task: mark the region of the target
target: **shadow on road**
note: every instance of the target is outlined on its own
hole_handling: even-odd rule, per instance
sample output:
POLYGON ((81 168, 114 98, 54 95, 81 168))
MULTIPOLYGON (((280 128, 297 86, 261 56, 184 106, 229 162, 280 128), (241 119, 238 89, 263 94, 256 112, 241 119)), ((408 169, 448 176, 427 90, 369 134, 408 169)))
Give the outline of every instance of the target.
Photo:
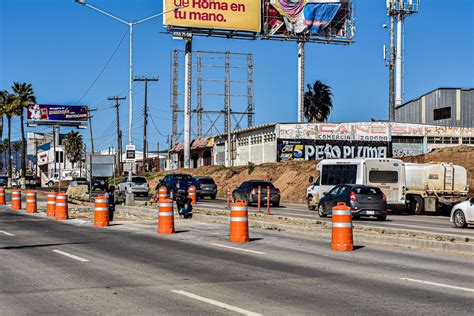
POLYGON ((30 245, 16 246, 12 246, 0 247, 0 250, 8 250, 25 249, 34 248, 47 247, 64 245, 79 244, 86 244, 91 242, 73 242, 71 243, 58 243, 44 244, 30 245))
POLYGON ((250 242, 262 240, 265 238, 250 238, 249 240, 250 242))
POLYGON ((365 246, 359 245, 354 245, 353 249, 354 251, 359 250, 365 248, 365 246))

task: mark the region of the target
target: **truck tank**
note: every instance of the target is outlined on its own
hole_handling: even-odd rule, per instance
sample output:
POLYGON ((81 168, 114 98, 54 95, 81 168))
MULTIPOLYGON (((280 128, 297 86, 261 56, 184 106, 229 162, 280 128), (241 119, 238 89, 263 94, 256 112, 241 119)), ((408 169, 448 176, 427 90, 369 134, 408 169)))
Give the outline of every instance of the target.
POLYGON ((417 163, 405 163, 406 181, 406 186, 409 191, 423 191, 445 193, 462 193, 468 191, 468 177, 467 170, 462 166, 444 163, 425 163, 421 164, 417 163))

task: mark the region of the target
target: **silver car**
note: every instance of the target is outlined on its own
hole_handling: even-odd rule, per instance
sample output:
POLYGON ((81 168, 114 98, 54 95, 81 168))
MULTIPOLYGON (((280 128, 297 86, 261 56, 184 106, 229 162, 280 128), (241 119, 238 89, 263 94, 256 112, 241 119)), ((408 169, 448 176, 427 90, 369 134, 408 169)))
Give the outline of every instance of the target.
POLYGON ((145 177, 137 176, 132 176, 131 182, 128 181, 128 177, 124 178, 124 180, 118 185, 119 193, 126 193, 127 191, 127 187, 130 186, 131 190, 131 192, 135 194, 136 195, 141 195, 148 196, 149 192, 149 185, 148 181, 145 177))

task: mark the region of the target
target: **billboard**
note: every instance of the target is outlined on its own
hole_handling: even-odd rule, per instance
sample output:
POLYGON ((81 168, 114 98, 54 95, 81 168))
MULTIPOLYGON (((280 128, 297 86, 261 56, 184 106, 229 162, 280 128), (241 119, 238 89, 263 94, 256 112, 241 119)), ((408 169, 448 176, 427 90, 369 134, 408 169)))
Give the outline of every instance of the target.
POLYGON ((38 104, 33 104, 28 106, 27 119, 30 123, 48 125, 56 124, 75 125, 84 125, 88 120, 88 106, 55 105, 38 104))
POLYGON ((163 0, 163 4, 164 12, 171 11, 179 5, 180 9, 164 15, 164 25, 168 26, 225 30, 238 31, 260 32, 261 16, 261 4, 262 0, 163 0))

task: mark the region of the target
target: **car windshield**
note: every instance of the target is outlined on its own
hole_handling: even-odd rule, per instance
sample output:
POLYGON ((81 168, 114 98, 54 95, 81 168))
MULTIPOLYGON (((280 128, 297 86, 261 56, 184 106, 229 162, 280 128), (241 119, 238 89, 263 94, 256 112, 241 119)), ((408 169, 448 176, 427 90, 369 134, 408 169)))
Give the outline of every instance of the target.
POLYGON ((133 177, 132 180, 133 184, 134 183, 140 184, 147 183, 147 182, 146 178, 142 177, 133 177))
POLYGON ((356 194, 367 195, 379 195, 381 194, 381 190, 379 188, 371 187, 357 187, 352 189, 356 194))
POLYGON ((213 184, 215 183, 213 179, 209 178, 199 178, 201 179, 197 179, 200 184, 213 184))
POLYGON ((177 180, 192 180, 192 179, 191 175, 185 174, 177 174, 179 175, 174 175, 174 179, 177 180))

